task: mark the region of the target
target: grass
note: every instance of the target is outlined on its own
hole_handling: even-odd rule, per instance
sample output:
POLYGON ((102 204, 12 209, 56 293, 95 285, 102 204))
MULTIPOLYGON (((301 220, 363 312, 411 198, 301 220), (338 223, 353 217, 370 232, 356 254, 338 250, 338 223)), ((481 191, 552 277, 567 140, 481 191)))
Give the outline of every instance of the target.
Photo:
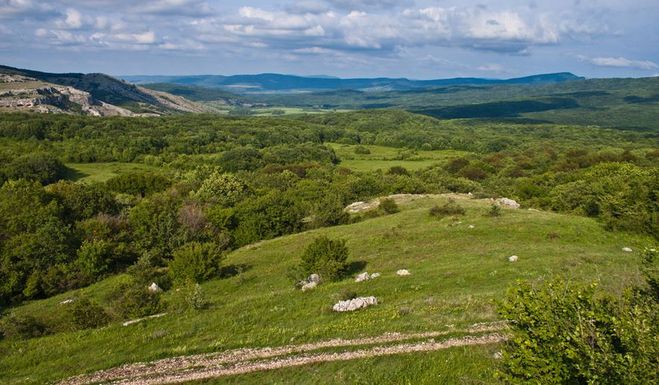
POLYGON ((412 171, 429 167, 438 163, 443 163, 451 159, 467 155, 468 152, 453 150, 438 150, 432 151, 412 150, 373 145, 352 145, 333 143, 327 143, 336 153, 341 160, 341 166, 357 171, 370 171, 381 170, 385 171, 394 166, 401 166, 412 171), (370 154, 357 154, 354 150, 358 147, 366 147, 370 152, 370 154))
MULTIPOLYGON (((638 278, 638 257, 620 250, 624 245, 637 249, 649 243, 650 239, 640 236, 604 231, 599 223, 587 218, 524 210, 504 210, 503 215, 495 218, 484 216, 490 205, 488 201, 458 200, 468 211, 457 220, 453 218, 435 219, 428 214, 429 207, 447 202, 445 197, 430 197, 402 205, 399 213, 348 225, 316 230, 258 243, 233 252, 226 258, 226 264, 244 267, 242 275, 205 282, 202 287, 212 304, 208 310, 172 314, 127 327, 116 323, 102 329, 62 333, 26 341, 0 341, 0 384, 37 384, 130 362, 153 360, 164 357, 245 347, 274 346, 339 337, 348 338, 379 335, 386 332, 409 332, 438 330, 497 319, 494 302, 518 279, 537 280, 557 273, 572 282, 600 280, 607 291, 618 292, 624 283, 638 278), (382 273, 381 278, 357 284, 350 278, 334 283, 325 283, 312 291, 303 293, 294 289, 286 273, 297 263, 304 248, 318 235, 346 239, 351 253, 350 261, 365 265, 365 271, 382 273), (329 309, 346 289, 378 297, 381 304, 355 313, 337 314, 329 309), (409 269, 413 275, 399 278, 394 272, 402 268, 409 269), (517 263, 509 263, 507 257, 513 254, 520 256, 517 263)), ((396 383, 480 383, 489 379, 492 370, 491 347, 457 349, 425 354, 362 360, 346 363, 330 363, 222 379, 221 383, 291 383, 319 382, 312 379, 330 379, 334 383, 375 383, 389 377, 389 368, 396 383), (467 375, 474 382, 459 380, 467 375), (439 375, 446 375, 446 381, 437 380, 439 375)), ((61 300, 84 294, 103 302, 109 291, 123 277, 117 276, 81 290, 26 304, 12 311, 37 315, 56 318, 62 311, 61 300)))
POLYGON ((147 165, 139 163, 130 163, 112 162, 110 163, 67 163, 66 165, 69 169, 73 170, 69 179, 82 182, 104 182, 111 178, 119 175, 133 172, 156 171, 162 170, 162 168, 147 165))

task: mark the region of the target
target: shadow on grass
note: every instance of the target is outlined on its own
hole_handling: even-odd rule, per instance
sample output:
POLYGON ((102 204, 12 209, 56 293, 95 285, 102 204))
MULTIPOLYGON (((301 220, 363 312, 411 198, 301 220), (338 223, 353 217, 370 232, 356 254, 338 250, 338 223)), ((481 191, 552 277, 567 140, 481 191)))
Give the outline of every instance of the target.
POLYGON ((241 274, 252 269, 253 266, 248 264, 231 264, 233 265, 224 266, 222 267, 220 275, 221 278, 230 278, 241 274))
POLYGON ((344 271, 344 277, 350 277, 360 272, 366 267, 367 263, 366 261, 361 260, 359 261, 355 261, 348 263, 344 271))
POLYGON ((77 170, 73 169, 67 166, 64 175, 64 179, 74 182, 86 177, 90 175, 77 170))

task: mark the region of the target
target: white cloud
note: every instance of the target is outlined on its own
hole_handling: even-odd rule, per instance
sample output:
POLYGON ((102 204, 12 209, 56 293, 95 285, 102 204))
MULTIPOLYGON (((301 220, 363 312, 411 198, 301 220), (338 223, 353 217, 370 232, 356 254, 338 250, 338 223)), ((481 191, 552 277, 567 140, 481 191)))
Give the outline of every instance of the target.
POLYGON ((647 60, 633 60, 623 57, 598 57, 590 58, 581 56, 580 59, 587 61, 597 66, 607 67, 628 68, 632 68, 644 70, 651 70, 659 68, 659 65, 651 61, 647 60))

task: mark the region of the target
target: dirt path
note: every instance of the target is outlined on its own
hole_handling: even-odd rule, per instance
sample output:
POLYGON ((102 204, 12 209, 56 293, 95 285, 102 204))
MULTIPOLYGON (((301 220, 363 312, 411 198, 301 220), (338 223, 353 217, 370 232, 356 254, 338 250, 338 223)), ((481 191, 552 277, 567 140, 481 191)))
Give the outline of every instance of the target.
POLYGON ((436 332, 414 333, 388 333, 380 336, 354 339, 335 339, 300 345, 290 345, 273 348, 238 349, 217 353, 183 356, 142 363, 129 364, 118 367, 68 379, 59 385, 78 385, 94 383, 136 385, 177 383, 196 380, 304 365, 313 363, 350 360, 406 353, 434 351, 457 346, 482 345, 500 342, 506 338, 498 332, 505 326, 499 323, 475 325, 461 332, 472 333, 489 333, 475 336, 468 336, 435 342, 434 338, 457 332, 456 330, 436 332), (355 350, 324 353, 309 353, 316 350, 330 348, 346 348, 369 345, 381 345, 355 350), (423 342, 391 343, 425 339, 423 342))

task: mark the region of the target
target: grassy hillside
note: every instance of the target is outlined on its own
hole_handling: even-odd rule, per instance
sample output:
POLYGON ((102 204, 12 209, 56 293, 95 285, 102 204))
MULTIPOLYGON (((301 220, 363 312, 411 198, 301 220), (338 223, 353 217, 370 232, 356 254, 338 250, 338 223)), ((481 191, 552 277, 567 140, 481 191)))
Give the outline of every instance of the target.
MULTIPOLYGON (((126 327, 116 323, 101 329, 76 332, 67 332, 25 341, 0 341, 0 382, 8 384, 36 384, 126 363, 201 352, 209 352, 241 347, 277 346, 293 343, 311 342, 334 337, 349 338, 380 335, 386 332, 405 332, 457 330, 471 324, 496 320, 493 300, 500 299, 507 287, 519 279, 537 280, 556 273, 572 281, 600 280, 607 290, 616 293, 624 283, 636 280, 638 261, 635 254, 622 252, 622 247, 638 248, 650 243, 650 238, 606 231, 593 219, 529 210, 505 210, 501 217, 485 217, 490 202, 459 197, 458 202, 468 211, 465 217, 437 219, 428 216, 428 208, 447 201, 447 196, 435 196, 408 202, 400 213, 348 225, 326 228, 288 236, 245 247, 229 254, 224 264, 241 273, 204 283, 203 289, 211 303, 210 309, 172 314, 126 327), (309 293, 295 290, 287 274, 297 263, 304 247, 319 235, 347 239, 354 274, 363 271, 383 273, 381 278, 356 284, 350 277, 335 283, 325 283, 309 293), (329 310, 345 291, 376 296, 381 303, 377 306, 350 314, 338 314, 329 310), (399 277, 394 273, 401 268, 410 269, 411 277, 399 277), (519 262, 511 263, 506 258, 512 254, 519 255, 519 262)), ((337 383, 368 383, 384 377, 376 369, 392 367, 394 380, 431 384, 440 373, 455 370, 444 383, 491 381, 492 348, 455 348, 444 352, 424 353, 425 360, 417 362, 414 355, 362 360, 346 363, 322 364, 295 369, 295 377, 286 369, 261 375, 239 376, 220 383, 283 383, 296 379, 295 383, 313 383, 328 378, 337 383), (418 371, 407 370, 406 363, 418 371)), ((44 317, 62 317, 62 301, 84 295, 105 303, 109 293, 124 277, 120 275, 80 290, 25 304, 15 309, 17 314, 38 314, 44 317)), ((165 297, 174 302, 177 293, 168 291, 165 297)))

